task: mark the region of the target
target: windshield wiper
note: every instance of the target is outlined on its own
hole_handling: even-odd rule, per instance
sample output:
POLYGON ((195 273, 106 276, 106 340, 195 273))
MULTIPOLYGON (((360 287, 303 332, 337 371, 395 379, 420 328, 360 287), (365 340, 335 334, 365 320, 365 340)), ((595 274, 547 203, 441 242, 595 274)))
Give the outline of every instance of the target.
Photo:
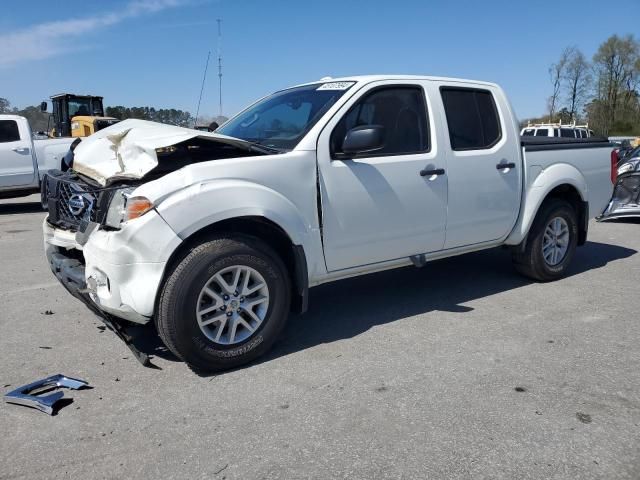
POLYGON ((263 144, 253 141, 255 142, 250 142, 250 147, 256 151, 263 153, 282 153, 287 150, 275 147, 263 145, 263 144))

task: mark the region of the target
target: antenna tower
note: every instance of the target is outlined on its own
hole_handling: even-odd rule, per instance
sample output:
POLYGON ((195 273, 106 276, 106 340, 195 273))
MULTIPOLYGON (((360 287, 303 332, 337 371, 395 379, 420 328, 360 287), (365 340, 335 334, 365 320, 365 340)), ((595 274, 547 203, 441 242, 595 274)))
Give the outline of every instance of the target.
POLYGON ((217 19, 218 31, 218 43, 217 47, 218 63, 219 90, 219 115, 222 116, 222 75, 222 67, 221 44, 222 38, 221 31, 221 27, 222 19, 217 19))

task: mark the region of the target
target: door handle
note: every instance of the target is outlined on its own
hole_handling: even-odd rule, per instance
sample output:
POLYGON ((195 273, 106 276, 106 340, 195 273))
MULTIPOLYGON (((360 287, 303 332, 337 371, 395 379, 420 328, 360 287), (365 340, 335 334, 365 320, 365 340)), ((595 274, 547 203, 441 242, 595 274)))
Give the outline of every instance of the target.
POLYGON ((514 169, 516 166, 516 164, 512 162, 508 163, 500 163, 496 165, 496 169, 500 170, 507 169, 514 169))
POLYGON ((29 153, 29 148, 27 147, 16 147, 12 149, 14 152, 21 153, 29 153))
POLYGON ((432 169, 428 170, 424 169, 420 171, 420 176, 426 176, 441 175, 445 174, 445 170, 441 168, 436 168, 438 169, 432 169))

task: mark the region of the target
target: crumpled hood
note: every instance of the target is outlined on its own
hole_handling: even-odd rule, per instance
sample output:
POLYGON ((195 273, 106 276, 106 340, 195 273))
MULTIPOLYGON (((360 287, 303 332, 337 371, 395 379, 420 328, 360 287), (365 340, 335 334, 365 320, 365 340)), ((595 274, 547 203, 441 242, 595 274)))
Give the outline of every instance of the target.
POLYGON ((251 144, 243 140, 218 134, 142 120, 128 119, 99 131, 81 141, 74 151, 73 170, 94 180, 103 186, 120 179, 140 179, 158 165, 156 149, 171 146, 197 137, 215 142, 223 143, 251 151, 251 144))

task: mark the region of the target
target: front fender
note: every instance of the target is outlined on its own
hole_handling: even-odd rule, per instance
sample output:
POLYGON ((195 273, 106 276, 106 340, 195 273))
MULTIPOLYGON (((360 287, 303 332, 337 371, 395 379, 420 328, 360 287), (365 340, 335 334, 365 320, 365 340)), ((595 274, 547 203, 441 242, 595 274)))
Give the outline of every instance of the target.
POLYGON ((556 188, 563 185, 569 185, 575 188, 583 201, 588 201, 587 183, 582 173, 575 167, 566 163, 558 163, 544 169, 538 166, 530 166, 527 175, 527 184, 517 223, 505 242, 509 245, 517 245, 525 239, 540 207, 551 191, 556 188))
POLYGON ((294 244, 310 248, 312 226, 295 204, 278 192, 262 185, 248 181, 233 179, 222 179, 195 184, 174 193, 163 200, 157 208, 158 212, 178 235, 182 240, 208 226, 226 219, 250 216, 257 216, 267 218, 282 228, 287 234, 294 244))

